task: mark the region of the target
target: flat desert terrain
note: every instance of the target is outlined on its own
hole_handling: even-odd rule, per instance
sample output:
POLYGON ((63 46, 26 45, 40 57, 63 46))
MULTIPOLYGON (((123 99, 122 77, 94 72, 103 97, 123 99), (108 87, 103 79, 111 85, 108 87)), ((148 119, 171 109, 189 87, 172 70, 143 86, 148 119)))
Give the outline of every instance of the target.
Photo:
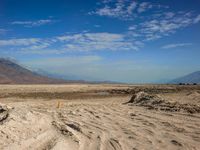
POLYGON ((194 85, 129 85, 107 84, 70 84, 68 85, 0 85, 0 149, 19 150, 112 150, 158 150, 165 149, 172 150, 181 149, 196 150, 200 149, 200 85, 194 85))

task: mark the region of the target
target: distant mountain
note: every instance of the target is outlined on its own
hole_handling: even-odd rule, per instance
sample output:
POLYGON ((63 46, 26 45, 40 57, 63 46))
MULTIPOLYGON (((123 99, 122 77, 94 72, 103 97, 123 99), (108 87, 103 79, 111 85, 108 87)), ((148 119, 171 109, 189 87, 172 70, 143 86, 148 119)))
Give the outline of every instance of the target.
POLYGON ((0 58, 0 84, 55 84, 64 83, 68 81, 57 79, 51 78, 44 76, 40 75, 25 68, 10 60, 2 58, 0 58))
POLYGON ((35 72, 39 73, 38 74, 52 78, 61 79, 65 80, 71 83, 82 83, 97 84, 123 84, 122 82, 110 81, 102 81, 90 80, 92 79, 84 76, 81 77, 83 78, 73 75, 64 75, 53 73, 48 72, 41 69, 35 69, 35 72))
POLYGON ((200 81, 200 71, 196 71, 198 72, 194 72, 192 73, 179 78, 173 80, 169 83, 198 83, 199 85, 200 81))
POLYGON ((81 81, 81 78, 78 77, 74 75, 64 75, 56 73, 52 73, 41 69, 34 69, 34 73, 35 72, 43 76, 47 76, 48 77, 57 79, 61 79, 69 81, 81 81))

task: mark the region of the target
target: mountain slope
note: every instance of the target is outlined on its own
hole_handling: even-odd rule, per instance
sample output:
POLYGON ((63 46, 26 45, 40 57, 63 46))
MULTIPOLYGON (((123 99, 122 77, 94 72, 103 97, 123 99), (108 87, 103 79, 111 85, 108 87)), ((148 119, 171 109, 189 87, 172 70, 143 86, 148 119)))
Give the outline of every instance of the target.
POLYGON ((179 78, 172 80, 171 83, 200 83, 200 71, 196 71, 198 72, 194 72, 192 73, 179 78))
POLYGON ((6 59, 0 58, 0 84, 48 84, 59 83, 63 83, 67 81, 55 79, 43 76, 42 76, 27 69, 11 61, 6 59))

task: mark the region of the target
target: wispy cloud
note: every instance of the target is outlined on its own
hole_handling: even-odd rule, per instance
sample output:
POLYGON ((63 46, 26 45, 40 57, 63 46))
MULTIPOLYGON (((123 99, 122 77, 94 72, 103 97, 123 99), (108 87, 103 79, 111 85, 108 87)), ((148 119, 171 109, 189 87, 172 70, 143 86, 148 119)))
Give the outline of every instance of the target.
POLYGON ((8 50, 10 49, 11 50, 15 49, 15 52, 24 53, 24 54, 27 53, 37 53, 39 54, 39 50, 42 54, 43 52, 41 50, 46 48, 50 46, 51 46, 52 43, 51 40, 47 39, 35 38, 23 38, 21 39, 14 39, 0 40, 0 48, 2 47, 7 49, 8 50), (36 52, 37 50, 38 52, 36 52))
POLYGON ((161 48, 165 49, 170 49, 180 47, 190 46, 193 44, 191 43, 174 43, 176 44, 171 44, 165 45, 161 48))
POLYGON ((131 31, 132 30, 136 30, 137 26, 135 25, 133 25, 131 26, 127 29, 131 31))
POLYGON ((40 39, 34 38, 28 38, 26 39, 12 39, 4 40, 0 40, 0 46, 27 46, 31 45, 36 44, 40 41, 40 39))
POLYGON ((146 40, 154 40, 160 38, 164 37, 162 36, 167 36, 171 34, 176 32, 178 30, 192 25, 200 22, 200 18, 198 21, 198 16, 195 15, 189 12, 187 13, 178 13, 175 15, 174 13, 170 12, 162 14, 159 18, 155 18, 151 20, 148 20, 140 24, 139 25, 140 31, 139 29, 140 34, 144 35, 146 40))
POLYGON ((120 51, 135 50, 139 50, 143 45, 143 43, 139 41, 129 38, 127 34, 125 32, 124 34, 110 33, 105 32, 99 33, 81 32, 83 33, 71 34, 66 34, 66 35, 49 38, 34 38, 20 39, 16 39, 0 40, 0 47, 4 47, 13 48, 20 50, 21 52, 25 54, 29 52, 31 53, 40 54, 48 53, 49 50, 49 54, 55 53, 56 54, 79 51, 81 52, 94 51, 98 51, 102 50, 107 51, 120 51), (56 47, 56 51, 55 49, 54 47, 56 47))
MULTIPOLYGON (((147 11, 153 9, 158 10, 163 6, 159 5, 154 5, 149 2, 140 2, 136 1, 122 0, 104 0, 101 5, 95 10, 91 12, 89 12, 89 14, 94 15, 105 16, 113 18, 116 18, 124 20, 132 20, 140 14, 147 11)), ((164 6, 163 8, 165 8, 164 6)))
POLYGON ((76 34, 63 36, 57 37, 58 40, 65 43, 65 49, 73 51, 73 50, 84 51, 88 51, 107 50, 114 50, 112 51, 118 50, 122 50, 120 51, 127 50, 138 50, 142 45, 142 43, 138 41, 133 41, 127 37, 126 36, 125 34, 106 33, 82 33, 80 34, 76 34))
POLYGON ((169 7, 168 6, 160 5, 149 2, 145 2, 122 0, 104 0, 95 11, 89 13, 92 15, 96 15, 109 17, 127 21, 134 20, 138 23, 136 24, 130 25, 127 29, 127 37, 133 41, 139 41, 143 43, 144 44, 149 41, 156 40, 175 33, 179 30, 190 26, 196 24, 200 22, 200 14, 195 14, 194 10, 190 12, 182 11, 169 11, 169 7), (149 12, 149 14, 144 16, 144 12, 149 12))
POLYGON ((133 12, 136 8, 137 6, 137 2, 133 1, 128 1, 124 0, 126 1, 120 0, 115 1, 113 0, 104 0, 100 8, 96 9, 96 10, 89 13, 89 14, 93 14, 102 16, 106 16, 115 18, 126 19, 130 19, 134 16, 133 12))
POLYGON ((128 27, 129 33, 131 35, 135 38, 135 37, 139 39, 145 43, 146 42, 156 40, 175 33, 181 29, 191 26, 200 22, 200 15, 197 15, 191 12, 176 12, 178 13, 172 12, 166 12, 158 14, 153 14, 150 18, 146 18, 145 20, 140 22, 140 23, 132 25, 128 27))
POLYGON ((151 3, 147 2, 142 2, 141 4, 140 2, 138 9, 136 10, 140 13, 147 11, 147 10, 152 8, 153 6, 151 3))
POLYGON ((56 20, 46 19, 40 19, 42 20, 28 21, 14 21, 10 24, 15 25, 23 25, 25 27, 35 27, 44 25, 54 23, 55 21, 56 20))
MULTIPOLYGON (((150 41, 159 39, 170 35, 175 33, 179 30, 191 26, 200 22, 200 14, 195 14, 195 12, 189 12, 179 11, 177 12, 169 11, 167 6, 156 5, 149 2, 144 2, 124 0, 103 0, 99 8, 89 14, 94 15, 105 16, 119 19, 123 19, 123 21, 129 21, 129 26, 124 33, 98 32, 94 32, 88 31, 77 33, 70 33, 60 36, 45 38, 14 39, 0 40, 0 46, 18 46, 18 49, 26 53, 30 52, 37 54, 58 54, 77 51, 83 52, 94 51, 126 51, 137 50, 141 49, 144 45, 150 41), (132 25, 130 20, 135 19, 137 23, 132 25), (143 15, 143 13, 148 11, 151 10, 151 14, 150 12, 149 15, 143 15)), ((12 22, 12 24, 19 25, 23 25, 27 27, 41 26, 47 24, 54 22, 54 20, 46 19, 47 20, 27 21, 18 21, 12 22)), ((184 46, 189 44, 184 45, 182 43, 178 44, 170 45, 163 47, 166 48, 171 48, 184 46)), ((101 27, 98 25, 93 25, 96 27, 101 27)))

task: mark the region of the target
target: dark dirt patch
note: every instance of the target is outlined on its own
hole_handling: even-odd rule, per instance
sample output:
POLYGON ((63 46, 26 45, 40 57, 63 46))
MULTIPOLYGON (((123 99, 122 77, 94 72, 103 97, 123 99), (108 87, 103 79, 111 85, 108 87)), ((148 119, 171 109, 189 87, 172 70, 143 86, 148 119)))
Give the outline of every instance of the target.
POLYGON ((182 144, 175 140, 171 140, 171 143, 177 146, 182 146, 182 144))
POLYGON ((0 107, 0 123, 4 121, 6 118, 7 120, 8 114, 8 110, 5 108, 1 106, 0 107))

